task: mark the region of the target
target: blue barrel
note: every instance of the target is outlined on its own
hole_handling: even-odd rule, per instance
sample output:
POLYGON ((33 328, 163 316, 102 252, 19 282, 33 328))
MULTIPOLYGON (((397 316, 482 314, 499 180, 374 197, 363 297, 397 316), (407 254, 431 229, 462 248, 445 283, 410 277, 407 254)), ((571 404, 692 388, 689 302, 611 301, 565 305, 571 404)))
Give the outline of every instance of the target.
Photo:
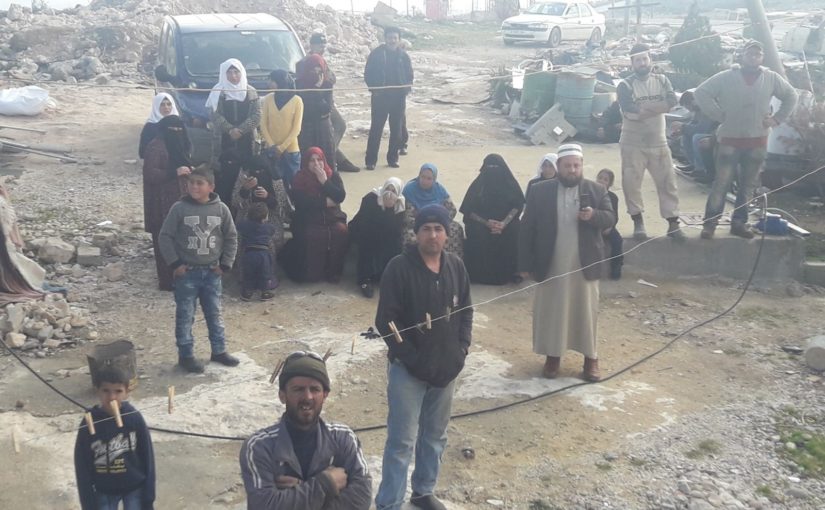
POLYGON ((579 130, 589 127, 591 123, 591 116, 593 109, 593 97, 597 78, 569 72, 563 72, 558 75, 555 94, 556 102, 560 104, 566 120, 579 130))

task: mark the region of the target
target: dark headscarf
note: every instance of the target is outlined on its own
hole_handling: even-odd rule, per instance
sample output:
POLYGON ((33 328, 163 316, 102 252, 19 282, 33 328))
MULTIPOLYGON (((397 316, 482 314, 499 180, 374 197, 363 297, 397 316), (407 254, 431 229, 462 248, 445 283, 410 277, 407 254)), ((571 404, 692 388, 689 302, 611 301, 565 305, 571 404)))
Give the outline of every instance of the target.
POLYGON ((317 54, 310 54, 304 60, 304 64, 301 65, 295 81, 297 88, 304 89, 318 88, 317 86, 318 76, 315 71, 315 67, 320 67, 325 75, 327 74, 327 65, 323 57, 317 54))
POLYGON ((191 157, 191 143, 188 137, 185 126, 181 118, 176 115, 170 115, 165 117, 158 122, 158 137, 164 141, 168 155, 170 167, 174 170, 182 166, 192 166, 191 157), (168 128, 181 128, 180 132, 168 128))
POLYGON ((242 164, 244 172, 248 177, 256 177, 258 185, 265 189, 270 196, 275 196, 275 191, 273 186, 273 182, 282 178, 277 170, 267 157, 262 155, 258 155, 250 158, 242 164))
POLYGON ((502 219, 513 209, 521 210, 524 206, 525 198, 520 186, 503 158, 498 154, 489 154, 484 160, 479 175, 471 184, 466 194, 460 210, 466 216, 475 213, 486 219, 502 219))
POLYGON ((321 195, 322 185, 308 167, 310 159, 312 155, 319 155, 323 162, 324 168, 327 178, 332 177, 333 171, 327 162, 322 149, 315 147, 311 147, 302 153, 301 169, 296 174, 293 180, 291 188, 302 192, 314 197, 321 195))
POLYGON ((274 71, 270 75, 270 79, 277 84, 278 88, 274 93, 274 100, 279 110, 283 108, 295 95, 295 83, 293 79, 286 70, 279 69, 274 71))

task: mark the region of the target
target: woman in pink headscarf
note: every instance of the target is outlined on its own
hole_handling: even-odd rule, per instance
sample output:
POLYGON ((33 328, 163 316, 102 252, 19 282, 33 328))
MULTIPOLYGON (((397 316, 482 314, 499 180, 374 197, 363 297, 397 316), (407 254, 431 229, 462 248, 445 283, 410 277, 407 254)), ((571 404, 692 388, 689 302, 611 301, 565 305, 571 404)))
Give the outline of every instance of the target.
POLYGON ((303 101, 304 107, 302 127, 298 139, 300 148, 302 153, 311 147, 319 147, 323 152, 326 160, 335 171, 336 147, 330 115, 333 105, 332 83, 324 78, 328 75, 326 62, 321 55, 311 54, 302 61, 296 81, 296 86, 303 101))

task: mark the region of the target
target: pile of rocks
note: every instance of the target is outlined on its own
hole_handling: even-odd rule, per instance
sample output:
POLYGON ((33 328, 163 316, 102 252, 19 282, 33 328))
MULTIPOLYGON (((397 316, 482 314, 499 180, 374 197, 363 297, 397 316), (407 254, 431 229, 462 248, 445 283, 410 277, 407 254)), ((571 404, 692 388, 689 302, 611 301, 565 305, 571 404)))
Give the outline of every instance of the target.
MULTIPOLYGON (((0 69, 14 78, 74 82, 93 79, 101 85, 113 78, 130 81, 145 80, 154 68, 159 28, 163 17, 167 15, 216 12, 216 3, 210 0, 95 0, 89 5, 58 11, 48 8, 43 0, 33 0, 31 9, 12 3, 6 12, 0 11, 0 69)), ((313 31, 324 31, 328 36, 330 53, 354 59, 364 57, 377 42, 376 29, 365 16, 336 12, 328 6, 310 7, 302 0, 255 0, 240 2, 223 0, 217 6, 222 12, 266 12, 275 14, 291 24, 305 43, 313 31)))
POLYGON ((0 311, 0 330, 8 346, 22 351, 33 357, 43 358, 61 348, 99 339, 99 334, 95 329, 86 310, 69 304, 66 299, 57 294, 48 294, 43 300, 8 305, 0 311))

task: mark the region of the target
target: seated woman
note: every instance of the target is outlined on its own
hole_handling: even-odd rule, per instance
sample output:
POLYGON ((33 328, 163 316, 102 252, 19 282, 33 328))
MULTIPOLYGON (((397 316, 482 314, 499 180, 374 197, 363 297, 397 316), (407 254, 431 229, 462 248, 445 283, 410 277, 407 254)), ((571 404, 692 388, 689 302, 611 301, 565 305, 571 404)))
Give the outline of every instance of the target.
POLYGON ((158 123, 165 117, 171 115, 180 116, 172 97, 170 94, 161 92, 156 95, 153 99, 151 112, 141 132, 139 142, 139 158, 144 160, 146 147, 157 136, 158 130, 158 123))
POLYGON ((525 199, 520 186, 502 157, 497 154, 489 154, 484 160, 479 175, 471 184, 466 194, 460 210, 463 214, 466 230, 465 253, 464 260, 471 282, 495 285, 521 281, 517 274, 517 253, 519 217, 525 203, 525 199))
POLYGON ((557 172, 557 162, 558 156, 554 153, 549 153, 544 155, 537 169, 536 176, 529 181, 525 193, 525 197, 529 196, 530 188, 537 183, 546 180, 556 178, 557 172))
POLYGON ((301 170, 296 174, 292 184, 291 195, 295 208, 291 225, 293 238, 289 240, 281 251, 278 260, 290 279, 299 282, 316 282, 324 280, 335 284, 340 281, 343 271, 348 240, 346 217, 340 206, 346 195, 342 179, 339 174, 333 171, 325 159, 323 151, 317 147, 311 147, 303 154, 301 170))
MULTIPOLYGON (((404 186, 403 193, 406 200, 406 206, 408 213, 405 222, 405 232, 404 245, 411 245, 416 243, 416 237, 413 230, 414 224, 415 212, 427 205, 434 204, 439 204, 445 207, 450 213, 451 218, 455 217, 457 210, 446 189, 437 181, 438 171, 434 164, 426 163, 421 168, 418 177, 411 180, 404 186)), ((464 230, 458 222, 452 220, 448 233, 448 238, 445 249, 463 258, 464 250, 463 244, 464 238, 464 230)))
POLYGON ((268 217, 267 221, 273 225, 274 231, 271 247, 271 252, 274 260, 276 249, 280 249, 285 243, 284 234, 284 224, 290 222, 293 210, 281 175, 270 160, 261 154, 254 157, 243 165, 235 184, 232 197, 232 212, 237 224, 246 219, 251 205, 257 202, 264 202, 268 209, 268 217))
POLYGON ((382 186, 371 191, 363 197, 359 210, 349 225, 350 236, 358 248, 357 282, 363 295, 370 299, 374 293, 374 286, 378 283, 387 264, 392 258, 401 253, 405 222, 408 213, 406 209, 405 199, 402 194, 403 182, 398 177, 391 177, 382 186))
POLYGON ((44 287, 45 270, 35 262, 27 258, 21 251, 24 245, 16 221, 16 215, 6 188, 0 183, 0 231, 3 237, 3 241, 0 245, 0 307, 12 303, 23 302, 42 298, 45 294, 40 290, 44 287))

